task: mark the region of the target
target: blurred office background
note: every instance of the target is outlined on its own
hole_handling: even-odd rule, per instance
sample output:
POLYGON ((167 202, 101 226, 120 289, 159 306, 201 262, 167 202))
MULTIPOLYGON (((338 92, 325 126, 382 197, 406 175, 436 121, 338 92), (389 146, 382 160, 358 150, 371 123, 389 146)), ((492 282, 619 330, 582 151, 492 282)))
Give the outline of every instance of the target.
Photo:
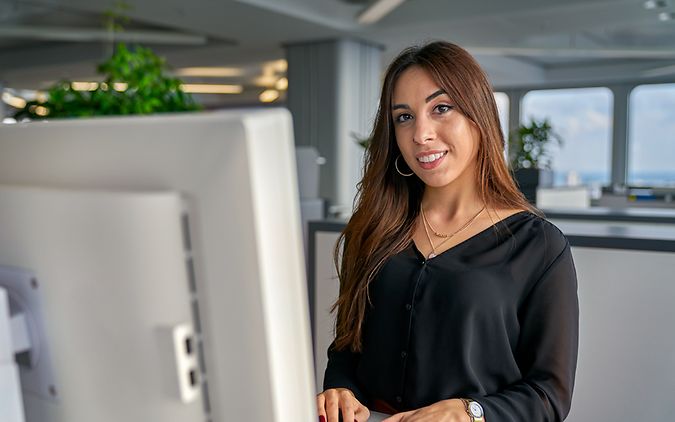
MULTIPOLYGON (((582 191, 583 201, 564 199, 570 206, 649 207, 672 207, 675 172, 675 4, 666 0, 574 0, 570 1, 490 0, 451 2, 440 0, 274 0, 172 1, 0 0, 0 114, 6 123, 25 101, 41 97, 48 86, 62 79, 79 82, 78 89, 89 89, 101 80, 94 67, 112 53, 112 38, 104 23, 106 14, 115 9, 129 18, 113 39, 147 46, 166 59, 174 74, 184 81, 183 89, 207 109, 258 106, 285 106, 293 112, 297 146, 314 147, 322 163, 318 195, 326 201, 326 215, 348 215, 361 169, 362 150, 354 139, 367 137, 375 110, 381 76, 387 62, 404 47, 436 38, 455 41, 477 56, 493 82, 505 134, 530 120, 548 118, 565 143, 552 149, 553 186, 559 191, 582 191)), ((558 204, 546 191, 543 206, 558 204)))
POLYGON ((331 256, 333 245, 350 212, 362 168, 363 149, 357 141, 368 137, 375 113, 384 66, 404 47, 434 39, 454 41, 473 53, 492 79, 504 134, 508 134, 531 121, 547 119, 564 142, 551 150, 551 182, 538 188, 535 201, 570 240, 578 273, 582 317, 579 371, 571 421, 656 419, 674 420, 672 392, 675 387, 675 340, 667 334, 675 321, 675 197, 675 0, 191 0, 129 0, 125 3, 103 0, 0 0, 0 120, 7 125, 15 124, 14 114, 29 101, 43 99, 48 86, 67 78, 76 89, 93 90, 102 82, 95 66, 110 57, 115 41, 145 45, 164 58, 183 85, 206 110, 235 108, 286 107, 292 113, 307 265, 309 303, 315 362, 316 388, 320 389, 333 320, 328 311, 338 292, 331 256), (112 9, 129 18, 122 31, 112 33, 105 27, 106 15, 112 9))

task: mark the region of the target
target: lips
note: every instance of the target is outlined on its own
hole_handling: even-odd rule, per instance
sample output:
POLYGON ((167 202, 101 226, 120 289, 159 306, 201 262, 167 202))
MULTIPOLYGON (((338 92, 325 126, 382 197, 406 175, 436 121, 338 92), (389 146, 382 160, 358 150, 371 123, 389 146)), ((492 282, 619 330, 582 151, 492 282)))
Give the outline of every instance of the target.
POLYGON ((440 152, 422 155, 421 156, 417 156, 417 160, 422 163, 429 163, 437 160, 444 156, 448 152, 446 151, 442 152, 440 152))
POLYGON ((448 152, 447 150, 443 151, 439 150, 437 151, 427 151, 417 154, 416 158, 420 166, 424 169, 429 170, 434 168, 438 166, 445 157, 448 152))

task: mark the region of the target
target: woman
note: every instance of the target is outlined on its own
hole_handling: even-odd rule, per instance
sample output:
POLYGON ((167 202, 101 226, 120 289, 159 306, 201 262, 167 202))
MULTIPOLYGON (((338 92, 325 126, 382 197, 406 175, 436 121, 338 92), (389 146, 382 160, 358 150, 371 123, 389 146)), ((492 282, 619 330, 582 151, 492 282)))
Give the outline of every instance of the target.
POLYGON ((526 201, 513 182, 503 156, 504 143, 492 90, 484 72, 466 51, 450 43, 436 42, 403 51, 388 67, 355 210, 335 249, 335 261, 339 262, 340 295, 333 309, 337 309, 336 338, 329 350, 323 392, 316 397, 321 422, 367 421, 371 409, 393 414, 386 422, 457 421, 561 421, 568 415, 574 381, 578 344, 578 309, 576 275, 569 244, 563 234, 526 201))

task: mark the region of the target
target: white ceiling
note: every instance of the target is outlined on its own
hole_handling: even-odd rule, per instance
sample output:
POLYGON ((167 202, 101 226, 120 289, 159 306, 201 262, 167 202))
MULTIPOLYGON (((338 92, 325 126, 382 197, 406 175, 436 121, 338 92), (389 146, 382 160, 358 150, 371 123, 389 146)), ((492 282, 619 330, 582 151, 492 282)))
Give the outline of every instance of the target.
MULTIPOLYGON (((402 48, 411 44, 439 38, 457 42, 475 53, 489 72, 495 84, 505 86, 547 81, 547 74, 565 79, 565 68, 577 79, 584 69, 613 68, 608 77, 639 77, 643 71, 675 64, 675 21, 662 22, 657 19, 659 11, 675 12, 675 0, 670 0, 665 10, 645 10, 642 0, 408 0, 374 25, 364 26, 357 24, 356 16, 365 7, 356 0, 127 0, 133 8, 128 12, 133 22, 126 30, 159 30, 206 36, 210 39, 205 45, 189 46, 153 45, 174 67, 191 66, 247 66, 243 82, 249 85, 261 62, 283 58, 283 44, 345 36, 360 38, 383 46, 386 61, 402 48)), ((84 28, 102 28, 101 15, 114 2, 106 0, 0 0, 0 80, 9 86, 30 87, 46 80, 87 77, 93 73, 93 63, 99 62, 110 51, 106 43, 50 41, 2 35, 3 28, 29 27, 40 28, 57 26, 74 31, 84 28)), ((251 95, 238 98, 229 97, 229 101, 246 103, 251 95)))

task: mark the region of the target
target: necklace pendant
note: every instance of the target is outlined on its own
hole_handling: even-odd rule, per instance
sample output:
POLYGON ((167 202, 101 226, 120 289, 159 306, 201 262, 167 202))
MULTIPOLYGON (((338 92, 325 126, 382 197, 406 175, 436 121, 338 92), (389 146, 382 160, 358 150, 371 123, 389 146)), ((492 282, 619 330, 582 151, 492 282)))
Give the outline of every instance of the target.
POLYGON ((428 256, 427 258, 430 259, 435 258, 437 255, 435 253, 431 252, 428 256))

